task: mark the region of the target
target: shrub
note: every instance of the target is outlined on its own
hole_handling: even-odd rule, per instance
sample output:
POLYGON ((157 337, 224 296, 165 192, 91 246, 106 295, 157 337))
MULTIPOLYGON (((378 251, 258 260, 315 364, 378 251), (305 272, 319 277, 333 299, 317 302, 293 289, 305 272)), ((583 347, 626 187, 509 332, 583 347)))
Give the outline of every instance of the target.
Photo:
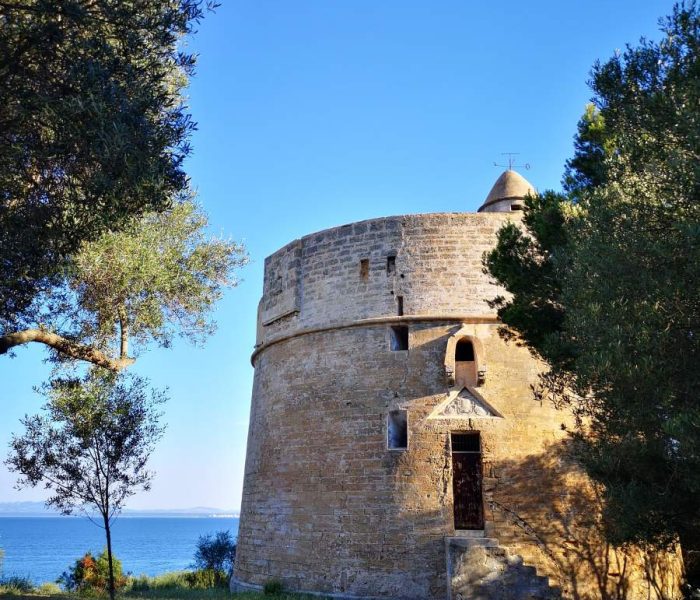
MULTIPOLYGON (((83 557, 77 560, 74 565, 61 575, 57 581, 68 591, 89 594, 104 594, 109 589, 109 573, 107 552, 105 550, 95 559, 89 551, 83 557)), ((115 590, 119 591, 126 586, 127 578, 123 576, 121 562, 113 556, 113 568, 115 583, 115 590)))
POLYGON ((126 593, 154 592, 158 590, 164 590, 185 589, 189 587, 187 580, 189 572, 181 571, 174 571, 151 577, 143 574, 137 577, 130 578, 127 585, 126 593))
POLYGON ((177 571, 163 574, 154 577, 146 578, 148 586, 152 589, 162 589, 183 588, 187 588, 187 571, 177 571))
POLYGON ((143 592, 151 590, 151 585, 150 578, 145 575, 140 576, 131 579, 129 583, 129 591, 136 592, 143 592))
POLYGON ((205 589, 220 586, 227 578, 226 573, 222 571, 214 571, 210 569, 200 569, 195 571, 189 572, 184 576, 187 583, 188 587, 196 589, 205 589))
POLYGON ((264 595, 280 595, 283 591, 283 585, 281 581, 276 579, 274 579, 266 582, 263 587, 263 591, 264 595))
POLYGON ((55 583, 43 583, 36 590, 38 594, 47 596, 52 595, 57 595, 61 593, 60 587, 55 583))
MULTIPOLYGON (((229 576, 233 571, 236 549, 236 545, 229 531, 220 531, 213 535, 209 534, 199 537, 194 557, 195 575, 198 583, 204 583, 209 575, 204 574, 200 575, 195 574, 209 572, 214 575, 213 585, 226 585, 229 576)), ((203 587, 199 585, 192 587, 203 587)))
POLYGON ((28 577, 16 576, 0 577, 0 591, 4 594, 27 594, 35 591, 34 585, 28 577))
POLYGON ((209 534, 199 537, 194 558, 196 567, 203 570, 224 571, 228 572, 232 570, 236 551, 236 545, 229 531, 220 531, 213 535, 209 534))

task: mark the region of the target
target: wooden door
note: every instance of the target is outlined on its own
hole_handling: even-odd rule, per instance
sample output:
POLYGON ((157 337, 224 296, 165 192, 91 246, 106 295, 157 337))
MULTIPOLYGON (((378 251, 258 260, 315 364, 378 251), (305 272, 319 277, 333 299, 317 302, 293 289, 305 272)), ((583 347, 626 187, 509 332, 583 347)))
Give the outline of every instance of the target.
POLYGON ((456 530, 484 529, 484 518, 482 484, 482 465, 479 432, 467 434, 452 434, 453 497, 454 501, 454 525, 456 530))

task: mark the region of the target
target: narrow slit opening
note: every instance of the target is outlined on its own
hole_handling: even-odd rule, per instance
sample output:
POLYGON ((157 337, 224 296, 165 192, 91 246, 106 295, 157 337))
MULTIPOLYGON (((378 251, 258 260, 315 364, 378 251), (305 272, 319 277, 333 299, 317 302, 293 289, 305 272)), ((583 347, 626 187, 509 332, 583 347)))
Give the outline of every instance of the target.
POLYGON ((363 281, 367 281, 369 276, 369 259, 360 259, 360 279, 363 281))

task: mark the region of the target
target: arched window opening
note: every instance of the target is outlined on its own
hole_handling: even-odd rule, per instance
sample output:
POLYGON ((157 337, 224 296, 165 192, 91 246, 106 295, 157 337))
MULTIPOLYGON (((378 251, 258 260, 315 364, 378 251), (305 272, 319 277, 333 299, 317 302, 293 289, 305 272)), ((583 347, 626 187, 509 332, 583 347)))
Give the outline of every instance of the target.
POLYGON ((471 341, 467 339, 459 340, 456 346, 455 357, 455 361, 474 361, 474 350, 473 345, 471 341))
POLYGON ((455 384, 458 386, 473 386, 477 385, 477 374, 474 347, 472 341, 465 338, 458 341, 455 348, 455 384))

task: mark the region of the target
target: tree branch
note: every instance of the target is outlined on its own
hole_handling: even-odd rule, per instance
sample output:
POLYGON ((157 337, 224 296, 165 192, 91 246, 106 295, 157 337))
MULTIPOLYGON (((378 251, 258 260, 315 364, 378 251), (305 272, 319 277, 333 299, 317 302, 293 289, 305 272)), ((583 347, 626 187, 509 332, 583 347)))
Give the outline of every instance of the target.
POLYGON ((6 354, 11 348, 31 342, 42 343, 67 356, 74 359, 86 361, 114 372, 118 372, 134 363, 134 359, 122 356, 118 359, 114 359, 103 352, 91 346, 81 344, 45 330, 39 329, 29 329, 0 336, 0 354, 6 354))
POLYGON ((119 305, 118 312, 120 327, 120 360, 128 359, 128 337, 129 333, 128 326, 128 317, 125 309, 123 305, 119 305))

